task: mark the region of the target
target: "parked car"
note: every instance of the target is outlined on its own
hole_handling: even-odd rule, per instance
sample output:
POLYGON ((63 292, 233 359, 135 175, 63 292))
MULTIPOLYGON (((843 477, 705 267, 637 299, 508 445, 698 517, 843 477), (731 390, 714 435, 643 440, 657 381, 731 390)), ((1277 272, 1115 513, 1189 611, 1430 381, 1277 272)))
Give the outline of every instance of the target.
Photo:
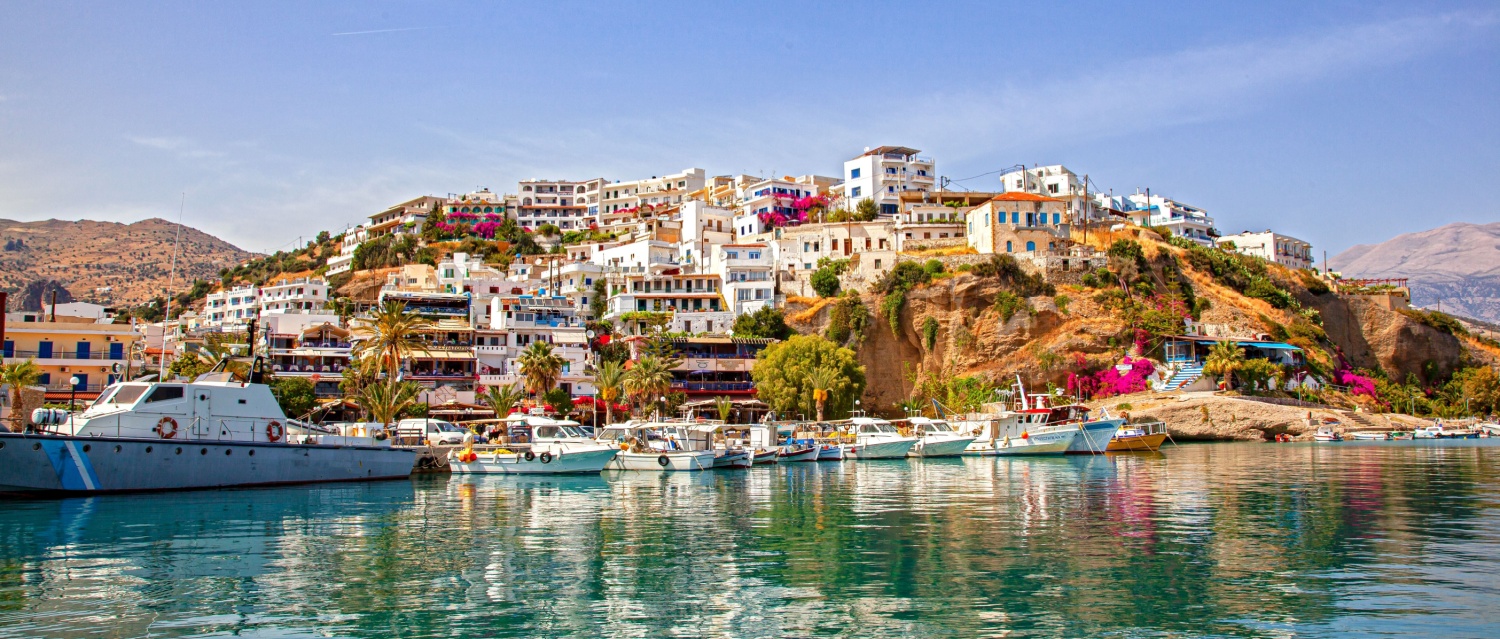
POLYGON ((455 445, 462 444, 465 436, 470 432, 458 426, 446 421, 428 418, 413 418, 400 420, 397 424, 396 432, 402 443, 420 443, 425 441, 435 445, 455 445))

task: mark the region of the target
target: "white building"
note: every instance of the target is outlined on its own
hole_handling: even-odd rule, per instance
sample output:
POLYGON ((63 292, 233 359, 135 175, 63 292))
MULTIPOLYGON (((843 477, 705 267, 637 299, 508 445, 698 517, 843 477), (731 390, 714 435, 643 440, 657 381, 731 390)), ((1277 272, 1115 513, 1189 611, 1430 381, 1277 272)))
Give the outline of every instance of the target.
POLYGON ((422 226, 428 215, 442 207, 445 199, 434 196, 422 196, 395 205, 369 217, 369 221, 346 231, 341 241, 339 256, 329 257, 327 275, 333 275, 351 270, 355 251, 361 244, 388 235, 420 234, 422 226))
POLYGON ((258 291, 258 303, 261 314, 286 313, 306 313, 324 308, 329 298, 329 286, 323 278, 315 277, 287 278, 283 277, 272 280, 258 291))
POLYGON ((227 290, 221 290, 210 293, 205 297, 204 318, 205 326, 231 331, 245 330, 248 320, 257 316, 259 308, 259 290, 253 286, 240 286, 227 290))
POLYGON ((1246 231, 1239 234, 1217 238, 1217 245, 1222 248, 1257 257, 1294 269, 1311 269, 1314 263, 1310 243, 1293 237, 1266 230, 1262 232, 1254 232, 1246 231))
MULTIPOLYGON (((634 211, 645 205, 652 207, 681 204, 689 193, 704 188, 706 180, 705 171, 700 168, 690 168, 675 174, 624 182, 603 183, 599 188, 596 214, 613 214, 623 211, 634 211)), ((593 197, 588 197, 586 202, 593 208, 593 197)))
POLYGON ((837 183, 837 179, 824 176, 805 175, 797 177, 789 176, 743 182, 736 186, 738 213, 734 219, 734 231, 741 239, 768 231, 774 228, 798 224, 802 222, 812 198, 825 194, 837 183))
POLYGON ((1061 200, 1065 203, 1065 211, 1075 223, 1085 219, 1093 219, 1092 214, 1095 208, 1093 200, 1087 188, 1086 180, 1062 165, 1050 165, 1017 170, 1003 174, 1000 179, 1003 192, 1023 192, 1041 195, 1061 200))
POLYGON ((839 188, 845 206, 851 210, 863 199, 873 199, 878 206, 882 215, 896 215, 900 210, 900 195, 908 191, 933 191, 936 187, 935 165, 932 158, 919 156, 920 150, 898 146, 882 146, 874 149, 868 149, 862 154, 844 163, 843 183, 839 188))
POLYGON ((489 321, 476 331, 475 353, 478 363, 478 383, 482 386, 510 385, 522 381, 518 359, 524 349, 533 342, 542 341, 552 344, 554 353, 565 361, 558 385, 576 396, 590 395, 596 392, 586 369, 589 353, 585 326, 572 301, 562 296, 524 294, 495 296, 487 301, 489 321))
POLYGON ((546 224, 553 224, 563 231, 586 229, 597 222, 597 214, 590 216, 586 193, 600 184, 602 180, 574 181, 533 179, 519 182, 513 218, 525 229, 534 230, 546 224))
POLYGON ((1137 225, 1164 228, 1172 235, 1185 238, 1205 246, 1214 246, 1218 231, 1214 227, 1214 220, 1204 210, 1158 195, 1139 192, 1122 197, 1108 196, 1101 198, 1108 207, 1120 210, 1137 225))
POLYGON ((770 247, 764 243, 747 243, 743 244, 726 244, 715 247, 712 272, 719 275, 723 283, 723 296, 729 311, 735 316, 754 312, 768 305, 775 305, 775 283, 774 260, 770 247))

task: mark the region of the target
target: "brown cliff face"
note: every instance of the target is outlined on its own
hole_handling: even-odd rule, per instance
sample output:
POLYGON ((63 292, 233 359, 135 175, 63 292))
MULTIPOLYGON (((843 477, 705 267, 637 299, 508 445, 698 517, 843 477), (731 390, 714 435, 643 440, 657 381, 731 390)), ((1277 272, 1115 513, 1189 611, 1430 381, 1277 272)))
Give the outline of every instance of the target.
POLYGON ((1411 374, 1424 383, 1432 381, 1427 377, 1435 371, 1444 376, 1457 367, 1464 358, 1465 348, 1458 338, 1423 324, 1399 312, 1386 309, 1363 297, 1324 295, 1312 299, 1324 322, 1324 328, 1329 338, 1353 367, 1384 370, 1395 379, 1404 380, 1411 374))

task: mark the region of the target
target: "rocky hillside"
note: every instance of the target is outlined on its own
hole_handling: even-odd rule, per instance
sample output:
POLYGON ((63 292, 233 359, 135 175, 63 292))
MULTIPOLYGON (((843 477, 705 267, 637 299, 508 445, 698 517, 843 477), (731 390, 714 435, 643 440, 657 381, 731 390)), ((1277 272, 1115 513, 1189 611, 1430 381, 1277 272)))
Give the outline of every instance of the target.
MULTIPOLYGON (((1442 380, 1463 362, 1486 356, 1478 344, 1437 327, 1422 317, 1388 310, 1364 298, 1339 296, 1308 275, 1263 264, 1263 273, 1235 273, 1236 257, 1225 263, 1210 262, 1209 253, 1163 243, 1152 233, 1125 238, 1140 254, 1111 255, 1109 271, 1079 283, 1058 283, 1045 293, 1017 299, 1015 283, 989 272, 948 272, 907 292, 894 332, 881 310, 883 296, 876 290, 860 295, 862 310, 869 314, 858 342, 859 359, 871 372, 863 405, 889 407, 914 397, 932 396, 928 389, 956 378, 979 377, 1004 387, 1018 374, 1034 388, 1067 385, 1069 372, 1108 369, 1139 342, 1151 357, 1160 357, 1161 336, 1181 333, 1184 316, 1243 335, 1259 334, 1302 347, 1316 369, 1326 374, 1345 367, 1383 370, 1395 380, 1413 376, 1425 384, 1442 380)), ((790 304, 788 320, 802 332, 823 332, 847 320, 834 317, 840 304, 790 304)), ((1100 238, 1100 249, 1122 238, 1100 238)))
MULTIPOLYGON (((76 221, 52 220, 29 222, 0 220, 0 289, 18 293, 40 281, 56 281, 76 299, 111 305, 137 305, 161 294, 167 287, 178 224, 155 218, 128 224, 84 220, 76 221)), ((238 265, 257 256, 191 227, 182 227, 176 286, 184 291, 194 279, 218 280, 220 269, 238 265)))
POLYGON ((1410 278, 1414 305, 1425 307, 1440 305, 1444 312, 1500 323, 1500 222, 1486 224, 1455 223, 1427 231, 1400 235, 1380 244, 1355 246, 1330 259, 1330 268, 1348 277, 1367 278, 1410 278))

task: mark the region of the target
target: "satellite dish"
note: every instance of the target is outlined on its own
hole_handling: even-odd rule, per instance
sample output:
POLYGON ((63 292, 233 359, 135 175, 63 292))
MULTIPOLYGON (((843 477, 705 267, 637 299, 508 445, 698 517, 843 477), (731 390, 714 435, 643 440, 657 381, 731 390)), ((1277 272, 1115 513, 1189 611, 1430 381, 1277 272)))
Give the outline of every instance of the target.
POLYGON ((590 330, 586 331, 586 336, 590 339, 592 339, 596 337, 596 332, 593 330, 590 330))

